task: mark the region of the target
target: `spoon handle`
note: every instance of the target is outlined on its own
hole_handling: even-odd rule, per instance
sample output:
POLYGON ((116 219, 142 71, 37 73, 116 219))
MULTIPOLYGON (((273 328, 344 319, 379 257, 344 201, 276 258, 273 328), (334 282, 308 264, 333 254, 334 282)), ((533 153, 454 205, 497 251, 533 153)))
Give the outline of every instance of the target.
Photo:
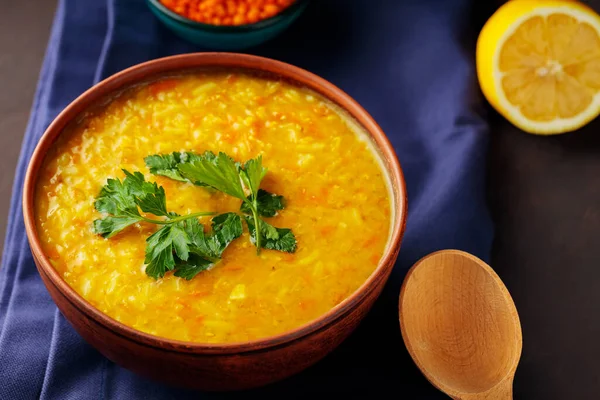
POLYGON ((478 393, 465 394, 457 397, 458 400, 513 400, 513 376, 506 378, 495 386, 486 392, 478 393))

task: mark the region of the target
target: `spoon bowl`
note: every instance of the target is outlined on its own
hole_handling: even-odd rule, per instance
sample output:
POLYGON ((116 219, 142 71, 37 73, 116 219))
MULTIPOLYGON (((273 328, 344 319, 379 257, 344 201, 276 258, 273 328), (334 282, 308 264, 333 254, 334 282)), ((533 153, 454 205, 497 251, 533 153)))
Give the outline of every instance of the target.
POLYGON ((498 276, 486 263, 474 256, 458 250, 445 250, 430 254, 416 263, 407 274, 401 290, 399 306, 400 324, 403 338, 411 357, 429 381, 436 387, 455 399, 512 399, 512 383, 522 349, 522 334, 517 310, 508 291, 498 276))

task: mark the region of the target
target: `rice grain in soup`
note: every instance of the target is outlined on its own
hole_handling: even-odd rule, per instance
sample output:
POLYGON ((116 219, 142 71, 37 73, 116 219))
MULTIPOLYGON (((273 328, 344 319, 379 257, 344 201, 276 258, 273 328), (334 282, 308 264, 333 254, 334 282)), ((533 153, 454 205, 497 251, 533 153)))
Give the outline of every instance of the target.
MULTIPOLYGON (((46 158, 36 193, 36 218, 43 247, 52 264, 71 287, 102 312, 131 327, 158 336, 186 341, 220 343, 246 341, 283 333, 319 317, 354 292, 377 267, 388 240, 392 216, 388 180, 368 139, 346 115, 315 92, 283 82, 240 73, 208 72, 167 78, 126 90, 101 109, 89 113, 62 135, 46 158), (223 151, 240 162, 262 154, 264 165, 270 170, 260 187, 286 197, 287 207, 268 221, 274 226, 292 228, 299 245, 294 255, 265 249, 258 257, 246 231, 226 249, 221 263, 188 281, 169 274, 155 281, 144 273, 145 239, 158 228, 154 225, 140 222, 107 240, 91 232, 91 222, 101 216, 94 208, 94 200, 109 177, 123 178, 122 168, 140 172, 166 189, 168 210, 183 214, 201 211, 238 211, 241 201, 215 191, 149 174, 143 158, 155 153, 223 151)), ((210 226, 209 216, 199 220, 210 226)))

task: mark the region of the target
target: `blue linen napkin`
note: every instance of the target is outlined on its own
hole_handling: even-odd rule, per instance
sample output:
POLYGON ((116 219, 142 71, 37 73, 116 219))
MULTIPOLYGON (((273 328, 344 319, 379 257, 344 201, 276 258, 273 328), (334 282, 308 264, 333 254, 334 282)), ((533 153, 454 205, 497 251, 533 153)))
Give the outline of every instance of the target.
MULTIPOLYGON (((375 307, 354 334, 326 359, 296 377, 244 394, 259 397, 295 397, 315 393, 338 393, 351 398, 363 393, 424 398, 445 398, 425 381, 411 361, 403 345, 399 329, 397 310, 399 289, 406 271, 416 260, 430 252, 445 248, 460 248, 489 259, 493 229, 485 202, 485 165, 489 133, 482 115, 471 52, 475 31, 469 35, 470 16, 476 1, 462 0, 369 1, 321 0, 312 2, 304 16, 284 35, 250 52, 295 64, 326 78, 350 94, 373 115, 393 143, 406 176, 409 199, 409 217, 404 242, 390 281, 375 307)), ((177 39, 156 21, 142 0, 61 0, 58 8, 17 170, 0 279, 0 399, 160 399, 215 398, 240 396, 187 391, 151 382, 113 364, 84 342, 56 309, 35 269, 24 230, 21 201, 24 172, 36 143, 53 118, 80 93, 105 77, 139 62, 174 54, 204 50, 177 39)))

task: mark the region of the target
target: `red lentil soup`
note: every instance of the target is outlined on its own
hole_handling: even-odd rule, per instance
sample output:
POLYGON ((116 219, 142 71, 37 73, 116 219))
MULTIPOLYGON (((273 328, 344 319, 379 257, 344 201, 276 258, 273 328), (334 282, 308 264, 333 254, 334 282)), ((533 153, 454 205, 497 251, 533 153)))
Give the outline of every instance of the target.
MULTIPOLYGON (((36 191, 35 217, 42 245, 53 266, 73 289, 103 313, 135 329, 165 338, 206 343, 242 342, 284 333, 319 317, 357 290, 378 265, 390 237, 392 214, 389 180, 378 155, 366 134, 345 112, 311 90, 280 81, 238 72, 234 73, 214 71, 170 77, 128 89, 97 111, 89 113, 62 135, 46 157, 36 191), (246 231, 227 248, 219 264, 188 281, 169 273, 157 280, 146 275, 144 261, 146 239, 158 227, 141 221, 108 240, 92 232, 92 221, 101 217, 93 202, 108 178, 123 178, 122 168, 140 172, 166 189, 168 209, 183 215, 201 210, 221 212, 239 211, 241 201, 225 194, 150 174, 143 159, 150 154, 186 151, 203 152, 225 152, 239 162, 261 155, 268 172, 260 187, 286 197, 286 208, 267 221, 277 227, 292 228, 299 246, 293 254, 264 249, 258 257, 246 231)), ((202 217, 199 222, 210 226, 210 217, 202 217)))

